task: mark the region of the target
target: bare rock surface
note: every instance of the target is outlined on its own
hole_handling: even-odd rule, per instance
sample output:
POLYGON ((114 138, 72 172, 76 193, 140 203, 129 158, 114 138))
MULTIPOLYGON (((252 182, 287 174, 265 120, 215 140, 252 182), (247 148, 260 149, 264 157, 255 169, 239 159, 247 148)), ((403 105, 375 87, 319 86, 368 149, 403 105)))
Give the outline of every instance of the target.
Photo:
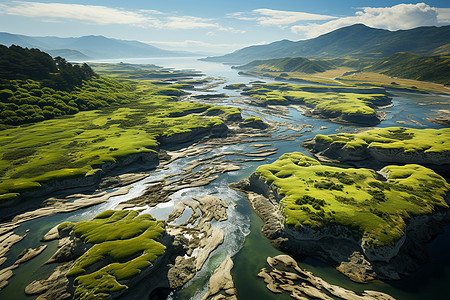
POLYGON ((13 270, 19 267, 20 265, 21 264, 26 262, 32 259, 40 254, 46 249, 47 245, 41 245, 34 249, 30 248, 26 249, 19 255, 19 259, 12 265, 8 267, 1 270, 0 271, 0 290, 7 286, 8 284, 8 280, 14 275, 13 270))
POLYGON ((214 272, 210 278, 208 286, 209 286, 208 292, 203 296, 201 300, 224 299, 237 300, 233 279, 231 275, 231 270, 233 267, 233 262, 229 255, 226 258, 214 272))
POLYGON ((123 174, 116 176, 103 178, 99 185, 99 189, 106 189, 120 187, 128 185, 141 180, 149 176, 149 174, 147 173, 125 173, 127 174, 123 174))
POLYGON ((108 201, 111 197, 120 195, 124 195, 128 193, 130 187, 125 187, 116 191, 109 193, 104 192, 99 194, 91 195, 75 194, 68 197, 64 199, 60 199, 52 200, 53 203, 51 205, 32 211, 21 214, 16 216, 9 224, 17 224, 42 217, 52 215, 58 213, 65 213, 75 211, 84 208, 99 204, 108 201), (73 202, 66 202, 73 199, 73 202))
POLYGON ((191 207, 193 212, 188 220, 184 223, 180 225, 168 225, 166 230, 171 236, 184 237, 186 253, 184 256, 178 256, 168 273, 168 277, 171 288, 176 288, 180 287, 189 280, 201 269, 211 253, 224 241, 224 233, 221 229, 212 227, 210 223, 214 218, 217 221, 223 221, 227 219, 227 215, 226 211, 228 204, 216 197, 208 195, 201 198, 195 197, 193 201, 183 201, 176 204, 172 213, 169 215, 168 222, 173 222, 182 215, 186 207, 191 207), (200 209, 201 215, 196 212, 200 209))
POLYGON ((72 262, 67 262, 57 266, 53 272, 48 278, 40 280, 36 280, 30 283, 25 289, 25 293, 28 295, 40 295, 35 299, 44 300, 42 299, 53 300, 60 300, 71 299, 72 295, 68 291, 69 282, 66 276, 72 265, 72 262))
POLYGON ((59 235, 58 228, 59 224, 58 224, 48 231, 47 234, 43 235, 45 236, 41 238, 41 242, 46 242, 54 240, 59 239, 59 235))
POLYGON ((330 284, 322 279, 313 275, 311 272, 301 269, 293 258, 287 255, 281 255, 274 257, 268 257, 267 262, 271 269, 262 268, 258 276, 263 278, 269 290, 275 293, 288 293, 293 299, 316 299, 331 300, 335 298, 349 300, 394 300, 394 298, 387 294, 374 291, 364 291, 361 296, 354 292, 338 286, 330 284))

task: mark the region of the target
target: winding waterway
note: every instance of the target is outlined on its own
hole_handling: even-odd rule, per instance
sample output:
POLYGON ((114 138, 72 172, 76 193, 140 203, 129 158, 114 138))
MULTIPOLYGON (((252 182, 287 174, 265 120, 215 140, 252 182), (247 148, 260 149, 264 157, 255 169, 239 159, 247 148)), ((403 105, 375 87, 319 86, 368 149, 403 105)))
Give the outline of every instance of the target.
MULTIPOLYGON (((254 115, 277 121, 281 128, 273 134, 273 139, 292 135, 290 140, 263 141, 270 148, 277 148, 277 154, 267 157, 262 161, 246 162, 242 169, 220 175, 218 179, 206 186, 180 190, 171 196, 171 201, 143 210, 159 219, 167 218, 176 202, 206 195, 213 195, 236 204, 229 207, 227 212, 229 219, 224 222, 213 222, 213 226, 221 228, 225 233, 225 241, 212 254, 200 272, 180 290, 170 295, 169 299, 199 299, 206 292, 208 277, 227 255, 231 255, 234 261, 232 273, 237 291, 238 299, 291 299, 288 295, 273 294, 266 288, 262 279, 256 276, 261 268, 266 267, 266 257, 280 254, 261 233, 262 222, 250 207, 244 194, 230 189, 227 185, 249 176, 259 165, 273 162, 284 153, 298 151, 310 155, 306 150, 300 147, 301 142, 318 134, 332 134, 338 131, 353 131, 355 127, 331 122, 327 120, 303 116, 300 112, 290 108, 285 116, 274 116, 269 114, 262 108, 250 107, 235 101, 239 96, 238 92, 222 89, 226 84, 243 83, 262 79, 251 77, 238 76, 237 71, 226 65, 198 61, 192 58, 179 58, 169 59, 149 58, 139 59, 105 60, 101 62, 119 62, 151 64, 178 69, 195 69, 210 77, 219 78, 226 82, 214 87, 214 93, 225 93, 231 97, 216 99, 216 104, 240 107, 244 117, 254 115), (290 128, 302 128, 305 124, 314 126, 311 131, 303 130, 295 131, 290 128)), ((443 299, 448 297, 446 290, 450 281, 450 228, 447 227, 444 232, 427 246, 432 259, 412 275, 396 282, 385 282, 377 281, 367 284, 356 284, 331 267, 310 258, 297 258, 300 266, 329 282, 359 292, 370 289, 387 293, 398 299, 443 299)), ((133 184, 129 194, 112 197, 105 203, 71 213, 52 215, 23 223, 15 232, 22 235, 29 228, 28 236, 12 247, 7 256, 7 262, 1 267, 6 267, 12 264, 22 249, 39 246, 41 237, 50 229, 63 221, 78 221, 90 219, 106 209, 113 209, 122 201, 133 198, 143 193, 148 182, 160 179, 167 175, 177 173, 191 161, 225 152, 251 152, 255 150, 247 143, 235 145, 224 145, 207 154, 179 159, 168 165, 167 169, 149 170, 150 177, 133 184)), ((415 128, 439 128, 443 127, 426 121, 428 114, 440 109, 450 109, 449 96, 392 92, 394 96, 392 107, 386 108, 386 120, 376 127, 403 126, 415 128), (401 125, 395 121, 408 121, 401 125)), ((17 268, 7 287, 0 291, 0 299, 33 299, 23 293, 24 287, 33 280, 38 278, 51 271, 54 265, 40 267, 55 251, 57 242, 53 240, 42 254, 17 268)), ((133 289, 126 296, 133 299, 133 289)))

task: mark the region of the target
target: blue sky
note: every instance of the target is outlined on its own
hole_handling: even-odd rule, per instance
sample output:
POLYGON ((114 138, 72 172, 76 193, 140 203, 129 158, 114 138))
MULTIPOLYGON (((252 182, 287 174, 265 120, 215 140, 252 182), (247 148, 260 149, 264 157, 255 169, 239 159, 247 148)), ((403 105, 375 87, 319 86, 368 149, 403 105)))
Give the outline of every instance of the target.
POLYGON ((87 35, 102 35, 113 38, 142 41, 166 49, 173 49, 215 54, 227 53, 249 45, 261 44, 283 39, 300 40, 314 37, 341 27, 357 23, 363 23, 369 26, 391 30, 408 29, 420 26, 440 26, 450 24, 450 5, 445 5, 446 1, 408 2, 395 1, 305 0, 224 0, 220 1, 210 0, 189 1, 185 0, 98 0, 82 1, 78 0, 22 1, 0 0, 0 31, 35 36, 49 36, 72 37, 87 35))

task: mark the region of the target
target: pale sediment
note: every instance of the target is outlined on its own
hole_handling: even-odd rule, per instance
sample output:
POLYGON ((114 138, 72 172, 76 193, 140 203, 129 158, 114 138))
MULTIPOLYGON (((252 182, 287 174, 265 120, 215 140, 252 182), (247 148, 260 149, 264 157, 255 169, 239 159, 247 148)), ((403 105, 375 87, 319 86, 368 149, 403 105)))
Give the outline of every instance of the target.
POLYGON ((335 285, 330 284, 322 279, 313 275, 311 272, 301 269, 293 258, 287 255, 281 255, 274 257, 268 257, 267 262, 271 269, 262 268, 258 276, 263 278, 268 289, 274 293, 286 293, 295 299, 319 299, 330 300, 336 298, 350 300, 394 300, 394 298, 387 294, 368 290, 359 295, 354 292, 335 285))
POLYGON ((26 249, 19 255, 19 259, 12 265, 1 270, 0 271, 0 290, 4 288, 4 287, 8 285, 8 280, 14 275, 13 272, 14 269, 18 268, 21 264, 26 262, 32 259, 40 254, 46 249, 47 245, 41 245, 34 249, 28 248, 30 249, 26 249))
POLYGON ((186 255, 177 257, 174 264, 169 271, 168 276, 171 288, 176 288, 181 286, 189 280, 200 270, 212 251, 222 244, 224 239, 224 234, 222 230, 218 228, 211 227, 210 221, 214 219, 217 221, 223 221, 227 219, 226 211, 228 204, 216 197, 210 196, 206 196, 202 198, 193 198, 197 201, 183 201, 177 204, 167 220, 171 223, 183 214, 185 207, 191 207, 193 212, 188 221, 180 225, 168 225, 167 230, 169 234, 177 236, 183 236, 186 241, 186 255), (196 214, 198 208, 203 213, 200 215, 196 214))
POLYGON ((214 272, 210 278, 208 285, 209 287, 207 293, 203 296, 201 300, 227 299, 232 300, 237 300, 233 279, 231 275, 231 270, 233 267, 233 262, 229 255, 226 258, 214 272))

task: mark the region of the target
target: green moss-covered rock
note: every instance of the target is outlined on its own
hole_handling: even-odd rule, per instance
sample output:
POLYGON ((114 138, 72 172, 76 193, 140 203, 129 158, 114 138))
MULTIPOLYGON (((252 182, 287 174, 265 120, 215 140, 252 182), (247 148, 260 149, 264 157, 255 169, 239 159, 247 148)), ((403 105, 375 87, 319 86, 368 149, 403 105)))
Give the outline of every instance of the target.
POLYGON ((443 165, 450 163, 450 128, 436 129, 416 129, 400 127, 389 127, 387 128, 379 128, 362 132, 355 134, 342 133, 330 135, 318 135, 312 140, 303 144, 309 149, 324 156, 334 159, 345 161, 374 160, 385 162, 413 163, 443 165))
MULTIPOLYGON (((127 280, 139 275, 141 271, 151 266, 158 257, 164 254, 165 246, 157 241, 164 232, 164 222, 156 220, 148 214, 138 215, 137 211, 113 211, 109 210, 100 214, 90 221, 85 221, 73 224, 72 233, 80 237, 86 243, 95 244, 89 250, 77 259, 67 274, 68 277, 74 277, 75 292, 74 299, 108 299, 110 294, 127 288, 127 280)), ((59 226, 65 228, 69 225, 64 223, 59 226)))
POLYGON ((261 105, 278 105, 299 104, 304 105, 312 109, 312 115, 330 118, 336 121, 363 124, 376 124, 380 122, 380 119, 376 113, 375 109, 380 106, 385 105, 390 103, 390 98, 384 94, 371 94, 366 91, 347 87, 339 87, 335 89, 327 87, 313 86, 300 86, 289 84, 277 84, 258 84, 244 89, 242 94, 251 96, 256 104, 261 105))
POLYGON ((252 116, 254 117, 249 117, 245 119, 240 123, 240 127, 246 127, 258 129, 266 129, 268 126, 261 118, 252 116))
POLYGON ((444 198, 450 187, 443 178, 431 170, 420 165, 388 166, 379 171, 389 177, 386 181, 378 179, 378 175, 375 171, 368 169, 346 169, 322 165, 316 160, 308 157, 300 153, 294 152, 282 156, 272 164, 260 166, 252 176, 257 180, 262 180, 277 190, 280 196, 280 202, 285 218, 286 224, 293 228, 300 228, 306 226, 316 229, 329 225, 339 225, 350 228, 358 232, 368 246, 392 246, 404 235, 407 221, 413 216, 431 214, 440 209, 448 209, 448 205, 444 198))

